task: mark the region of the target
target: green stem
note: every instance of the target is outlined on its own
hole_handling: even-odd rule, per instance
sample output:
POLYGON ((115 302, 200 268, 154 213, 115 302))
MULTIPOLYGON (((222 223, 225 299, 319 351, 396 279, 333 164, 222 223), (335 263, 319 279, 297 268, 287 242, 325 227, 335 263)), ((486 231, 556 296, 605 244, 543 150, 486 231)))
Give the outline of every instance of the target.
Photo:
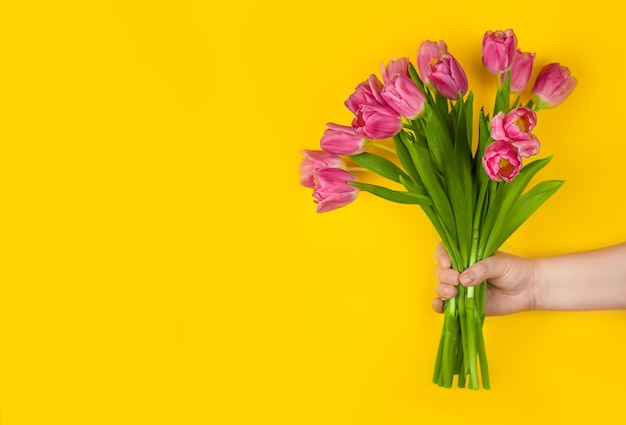
POLYGON ((444 344, 446 332, 445 320, 444 322, 444 326, 442 326, 442 330, 441 334, 437 353, 436 357, 435 368, 433 376, 433 383, 441 385, 440 381, 442 377, 442 367, 444 348, 444 344))
POLYGON ((457 342, 458 327, 456 311, 456 299, 451 297, 446 303, 444 324, 445 330, 445 338, 443 352, 443 362, 442 366, 443 382, 443 387, 451 388, 454 374, 455 356, 455 351, 458 341, 457 342))
POLYGON ((463 362, 462 373, 459 373, 459 379, 461 375, 466 376, 469 371, 469 359, 467 355, 468 351, 469 344, 465 330, 467 326, 466 303, 466 294, 467 288, 459 284, 457 297, 458 299, 458 308, 461 333, 462 350, 464 354, 463 357, 463 362))
POLYGON ((477 353, 477 336, 476 338, 477 325, 476 320, 477 316, 475 306, 474 291, 474 287, 469 287, 467 290, 466 309, 467 317, 467 323, 466 328, 468 344, 468 349, 467 354, 469 366, 470 378, 469 389, 478 389, 477 353))
POLYGON ((489 378, 488 365, 484 340, 482 329, 482 324, 478 323, 477 324, 478 348, 478 355, 480 363, 481 375, 482 384, 484 389, 490 389, 490 382, 489 378))

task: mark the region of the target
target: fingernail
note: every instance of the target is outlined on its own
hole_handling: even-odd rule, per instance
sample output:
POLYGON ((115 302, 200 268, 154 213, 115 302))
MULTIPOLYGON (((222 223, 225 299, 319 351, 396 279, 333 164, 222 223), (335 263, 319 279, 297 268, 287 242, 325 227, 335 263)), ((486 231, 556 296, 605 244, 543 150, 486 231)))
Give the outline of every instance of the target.
POLYGON ((465 286, 469 286, 473 284, 474 282, 474 276, 470 273, 465 273, 460 276, 460 283, 464 285, 465 286))

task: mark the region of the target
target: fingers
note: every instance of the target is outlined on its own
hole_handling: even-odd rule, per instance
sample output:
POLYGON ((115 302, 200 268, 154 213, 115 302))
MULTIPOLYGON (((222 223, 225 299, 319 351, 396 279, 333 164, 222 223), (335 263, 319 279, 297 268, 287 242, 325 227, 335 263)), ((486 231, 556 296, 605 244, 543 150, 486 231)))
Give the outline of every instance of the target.
POLYGON ((459 279, 460 275, 458 271, 451 268, 444 269, 439 265, 435 270, 435 275, 438 281, 441 283, 449 285, 458 285, 460 281, 459 279))
POLYGON ((503 275, 506 270, 506 261, 504 261, 505 257, 499 256, 492 256, 476 263, 461 273, 459 279, 461 284, 468 287, 477 285, 485 280, 499 277, 503 275))
POLYGON ((438 298, 433 299, 432 304, 433 309, 438 313, 442 313, 443 309, 444 301, 457 295, 457 289, 455 285, 440 284, 436 286, 436 291, 438 298))
POLYGON ((438 281, 444 284, 453 285, 459 285, 459 271, 452 269, 451 261, 449 256, 446 251, 442 243, 439 243, 436 249, 435 255, 438 262, 437 266, 435 270, 435 274, 438 281))
POLYGON ((436 293, 439 298, 444 299, 448 299, 453 297, 457 295, 457 290, 456 286, 447 284, 446 284, 441 283, 436 286, 436 293))
POLYGON ((438 263, 435 272, 436 277, 439 283, 436 287, 436 293, 438 298, 433 299, 432 304, 433 309, 438 313, 442 313, 443 311, 444 300, 454 297, 457 293, 456 285, 459 285, 459 272, 453 269, 450 258, 443 244, 439 243, 435 251, 435 256, 438 263))
POLYGON ((435 298, 434 300, 433 298, 432 304, 433 310, 438 313, 443 313, 443 300, 442 300, 439 298, 435 298))
POLYGON ((435 250, 435 256, 440 266, 445 269, 450 268, 452 267, 450 258, 443 244, 443 243, 440 242, 437 246, 435 250))

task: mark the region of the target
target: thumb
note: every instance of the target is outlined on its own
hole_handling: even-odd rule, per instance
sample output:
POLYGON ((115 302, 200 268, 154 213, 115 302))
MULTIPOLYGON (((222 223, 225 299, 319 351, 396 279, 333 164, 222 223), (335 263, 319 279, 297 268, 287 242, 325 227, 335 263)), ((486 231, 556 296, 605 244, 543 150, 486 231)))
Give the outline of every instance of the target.
POLYGON ((461 273, 460 278, 460 283, 465 286, 474 286, 486 280, 503 276, 507 268, 505 258, 501 256, 495 255, 478 262, 471 266, 461 273))

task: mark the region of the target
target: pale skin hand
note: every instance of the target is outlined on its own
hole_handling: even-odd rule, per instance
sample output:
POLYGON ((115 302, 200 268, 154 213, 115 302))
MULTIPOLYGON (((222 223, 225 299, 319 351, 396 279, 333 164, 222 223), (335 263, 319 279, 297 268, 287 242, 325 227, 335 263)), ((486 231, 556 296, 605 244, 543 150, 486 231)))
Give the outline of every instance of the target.
POLYGON ((572 311, 593 310, 626 309, 626 243, 593 251, 550 257, 529 259, 507 254, 499 253, 475 264, 461 273, 451 268, 450 258, 441 244, 436 248, 436 256, 438 263, 435 274, 439 282, 436 288, 437 297, 433 301, 434 311, 443 312, 443 301, 456 295, 459 283, 465 286, 475 286, 484 280, 488 281, 485 305, 485 314, 490 315, 502 315, 531 310, 568 310, 572 311))

